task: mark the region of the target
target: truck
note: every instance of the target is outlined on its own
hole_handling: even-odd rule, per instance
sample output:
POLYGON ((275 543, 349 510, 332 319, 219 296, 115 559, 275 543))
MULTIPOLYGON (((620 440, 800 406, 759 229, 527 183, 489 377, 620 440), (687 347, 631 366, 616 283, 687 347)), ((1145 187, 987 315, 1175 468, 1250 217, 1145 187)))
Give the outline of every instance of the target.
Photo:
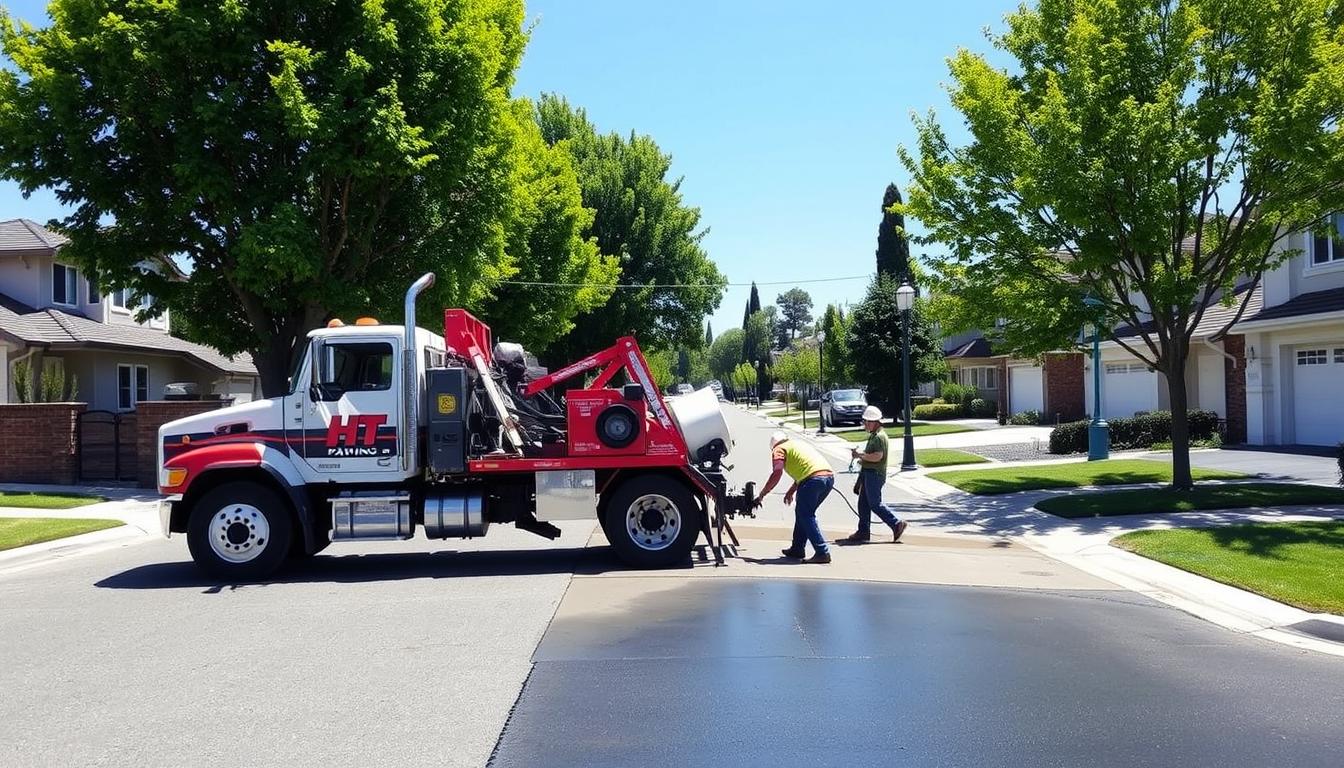
POLYGON ((445 309, 443 335, 416 326, 418 296, 435 282, 431 272, 416 280, 405 293, 403 325, 386 325, 365 317, 347 325, 336 319, 309 333, 295 364, 287 393, 167 422, 158 431, 159 514, 164 535, 184 534, 193 562, 212 577, 235 580, 265 579, 289 559, 314 555, 336 541, 409 540, 419 531, 429 539, 482 537, 492 525, 507 524, 553 539, 559 536, 558 522, 597 519, 618 557, 634 568, 661 568, 686 561, 702 533, 722 565, 724 529, 737 542, 724 517, 752 511, 752 488, 729 493, 722 463, 734 444, 716 398, 708 389, 665 402, 636 340, 628 336, 552 374, 520 345, 494 341, 489 327, 464 309, 445 309), (579 386, 559 392, 565 381, 579 386))

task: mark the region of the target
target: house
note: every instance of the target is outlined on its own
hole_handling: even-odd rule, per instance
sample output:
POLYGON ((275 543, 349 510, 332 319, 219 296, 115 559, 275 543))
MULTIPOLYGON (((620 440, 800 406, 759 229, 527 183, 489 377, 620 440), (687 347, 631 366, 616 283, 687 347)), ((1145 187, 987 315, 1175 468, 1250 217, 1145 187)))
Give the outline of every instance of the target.
POLYGON ((981 398, 997 403, 999 411, 1010 415, 1031 411, 1040 413, 1044 422, 1068 421, 1082 418, 1084 405, 1082 388, 1083 372, 1081 355, 1069 352, 1048 354, 1041 360, 1021 359, 998 353, 980 330, 973 330, 944 339, 942 345, 951 380, 959 384, 976 387, 981 398))
POLYGON ((1344 408, 1341 404, 1341 391, 1344 387, 1344 212, 1331 215, 1328 235, 1311 232, 1294 233, 1281 243, 1281 249, 1296 253, 1262 278, 1263 299, 1256 312, 1247 312, 1232 330, 1243 336, 1246 367, 1244 380, 1247 442, 1257 445, 1300 445, 1335 446, 1344 441, 1344 408))
POLYGON ((0 222, 0 353, 6 363, 0 367, 0 403, 19 402, 15 384, 16 364, 25 361, 30 365, 35 391, 41 370, 59 369, 79 387, 73 399, 88 403, 90 410, 133 411, 138 401, 164 399, 166 385, 183 383, 204 397, 232 398, 235 402, 246 402, 259 395, 259 378, 249 356, 226 357, 213 349, 171 336, 169 314, 142 322, 135 319, 135 311, 150 304, 150 297, 136 299, 123 289, 105 295, 74 266, 61 260, 61 251, 68 239, 24 218, 0 222))

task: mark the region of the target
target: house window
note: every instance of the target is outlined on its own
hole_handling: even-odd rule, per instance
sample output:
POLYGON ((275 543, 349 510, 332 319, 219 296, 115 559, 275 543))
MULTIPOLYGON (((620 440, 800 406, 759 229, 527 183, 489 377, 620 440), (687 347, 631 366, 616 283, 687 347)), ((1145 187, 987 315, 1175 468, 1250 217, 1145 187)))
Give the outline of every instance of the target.
POLYGON ((138 402, 148 400, 149 376, 147 366, 141 365, 118 364, 118 407, 122 410, 132 410, 138 402))
POLYGON ((1142 373, 1148 370, 1145 363, 1108 363, 1104 365, 1106 374, 1113 374, 1142 373))
POLYGON ((147 309, 153 304, 153 297, 147 294, 142 295, 137 299, 129 288, 121 288, 113 291, 111 295, 112 301, 112 306, 116 309, 128 311, 139 309, 147 309))
POLYGON ((52 291, 52 301, 56 304, 70 306, 77 304, 78 300, 78 281, 79 277, 77 268, 53 262, 52 291))
POLYGON ((1312 234, 1311 251, 1311 264, 1316 265, 1321 265, 1337 262, 1344 261, 1344 212, 1340 212, 1331 215, 1328 227, 1330 231, 1325 234, 1312 234))
POLYGON ((1344 348, 1334 348, 1334 362, 1337 364, 1344 364, 1344 348))
POLYGON ((1324 365, 1328 363, 1327 349, 1313 349, 1311 350, 1300 350, 1296 352, 1298 366, 1309 365, 1324 365))
POLYGON ((100 300, 100 298, 96 284, 91 280, 86 280, 87 304, 97 304, 100 300))
POLYGON ((994 367, 978 367, 961 367, 961 384, 986 390, 998 388, 998 369, 994 367))

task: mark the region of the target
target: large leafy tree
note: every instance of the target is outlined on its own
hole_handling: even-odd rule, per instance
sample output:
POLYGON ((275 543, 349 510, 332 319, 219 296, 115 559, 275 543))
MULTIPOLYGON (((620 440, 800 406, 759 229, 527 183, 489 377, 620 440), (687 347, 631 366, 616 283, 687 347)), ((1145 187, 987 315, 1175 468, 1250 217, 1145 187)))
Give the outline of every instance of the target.
POLYGON ((813 303, 809 294, 803 289, 796 287, 776 296, 776 305, 780 314, 779 324, 790 340, 794 338, 812 322, 811 308, 813 303))
POLYGON ((714 376, 725 382, 729 380, 734 369, 742 360, 745 332, 735 328, 724 332, 717 337, 709 347, 707 362, 710 373, 714 376))
POLYGON ((952 104, 964 117, 972 138, 968 146, 954 147, 933 117, 917 120, 918 150, 901 154, 914 179, 906 207, 949 252, 938 261, 939 290, 961 298, 964 318, 989 328, 995 315, 1011 317, 1009 342, 1029 352, 1068 345, 1086 320, 1137 327, 1138 337, 1110 337, 1165 376, 1172 410, 1174 487, 1190 487, 1186 375, 1192 332, 1209 307, 1221 301, 1243 312, 1251 291, 1237 289, 1244 280, 1252 285, 1290 253, 1277 246, 1292 231, 1319 225, 1327 213, 1344 205, 1344 52, 1343 11, 1338 0, 1244 3, 1233 0, 1042 0, 1007 17, 1007 31, 991 41, 1017 61, 1013 72, 996 69, 980 56, 963 50, 950 60, 952 104), (1103 304, 1097 316, 1089 317, 1082 299, 1088 294, 1103 304))
POLYGON ((98 0, 53 0, 50 27, 38 30, 3 16, 2 45, 13 67, 0 72, 0 173, 26 191, 49 187, 74 211, 57 224, 73 239, 66 252, 104 283, 158 296, 193 337, 229 353, 251 351, 268 395, 280 391, 300 339, 329 315, 395 307, 409 279, 426 269, 440 272, 432 303, 471 302, 504 267, 513 180, 509 88, 524 45, 522 0, 403 0, 394 4, 294 0, 287 2, 156 3, 98 0), (136 266, 153 256, 173 256, 187 263, 190 279, 178 284, 136 266))
MULTIPOLYGON (((903 400, 903 366, 902 349, 905 318, 898 305, 896 292, 901 283, 888 275, 880 274, 870 286, 864 300, 852 312, 852 321, 846 336, 851 364, 857 381, 867 386, 870 400, 880 404, 893 412, 898 411, 903 400)), ((923 301, 918 301, 909 313, 910 339, 911 386, 938 379, 945 374, 946 364, 937 337, 923 310, 923 301)))
POLYGON ((570 155, 564 147, 545 143, 529 100, 515 100, 512 112, 515 151, 512 214, 509 221, 506 260, 498 271, 505 280, 488 296, 470 306, 490 325, 496 338, 523 343, 529 349, 542 349, 574 329, 574 317, 604 304, 611 298, 620 269, 616 257, 602 255, 595 240, 585 235, 593 223, 594 211, 583 206, 579 184, 570 155))
POLYGON ((608 301, 576 317, 574 329, 548 348, 550 358, 569 360, 607 345, 620 336, 634 332, 645 346, 662 348, 697 347, 703 342, 703 320, 721 301, 725 280, 699 244, 703 236, 699 210, 682 202, 679 179, 669 179, 671 159, 646 135, 599 134, 583 110, 554 95, 542 95, 536 113, 546 142, 561 145, 573 156, 584 204, 596 212, 590 231, 602 253, 618 259, 620 284, 634 287, 615 290, 608 301))
POLYGON ((882 216, 877 238, 876 261, 877 273, 899 278, 906 276, 908 271, 910 258, 909 243, 904 231, 905 223, 901 210, 902 198, 898 187, 894 184, 889 184, 885 190, 882 201, 882 216))

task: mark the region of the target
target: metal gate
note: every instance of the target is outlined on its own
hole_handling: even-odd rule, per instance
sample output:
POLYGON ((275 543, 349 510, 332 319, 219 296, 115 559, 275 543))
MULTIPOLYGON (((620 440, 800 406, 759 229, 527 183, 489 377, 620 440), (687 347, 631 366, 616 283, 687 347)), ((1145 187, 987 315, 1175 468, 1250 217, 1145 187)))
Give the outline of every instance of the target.
POLYGON ((92 410, 80 414, 77 421, 77 452, 79 480, 123 481, 136 479, 136 419, 134 413, 119 413, 101 410, 92 410))

